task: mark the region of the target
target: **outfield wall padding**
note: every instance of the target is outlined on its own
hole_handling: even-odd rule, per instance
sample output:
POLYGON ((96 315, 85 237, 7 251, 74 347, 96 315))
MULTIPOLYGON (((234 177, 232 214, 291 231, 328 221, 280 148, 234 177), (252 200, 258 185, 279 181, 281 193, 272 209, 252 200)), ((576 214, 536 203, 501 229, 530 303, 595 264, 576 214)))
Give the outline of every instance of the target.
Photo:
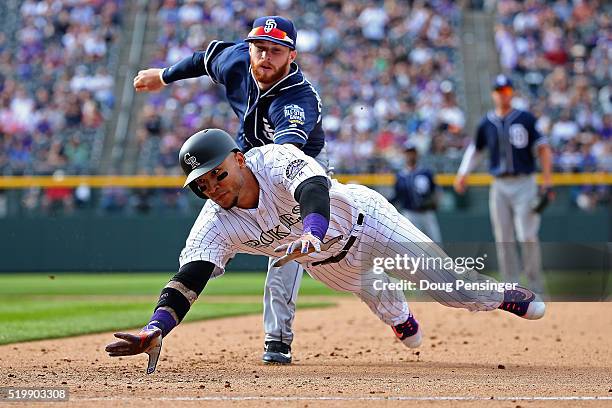
MULTIPOLYGON (((172 271, 178 268, 178 256, 196 215, 187 217, 151 216, 127 217, 109 216, 81 217, 76 215, 69 217, 54 218, 42 217, 0 219, 0 272, 73 271, 172 271)), ((608 212, 600 211, 595 213, 544 214, 540 240, 552 242, 610 242, 610 218, 608 212)), ((450 242, 492 242, 492 236, 488 215, 482 212, 475 214, 468 212, 452 212, 438 214, 444 240, 450 242)), ((240 255, 232 261, 232 270, 266 270, 267 258, 240 255)), ((546 268, 571 267, 571 257, 553 253, 544 253, 544 264, 546 268)))

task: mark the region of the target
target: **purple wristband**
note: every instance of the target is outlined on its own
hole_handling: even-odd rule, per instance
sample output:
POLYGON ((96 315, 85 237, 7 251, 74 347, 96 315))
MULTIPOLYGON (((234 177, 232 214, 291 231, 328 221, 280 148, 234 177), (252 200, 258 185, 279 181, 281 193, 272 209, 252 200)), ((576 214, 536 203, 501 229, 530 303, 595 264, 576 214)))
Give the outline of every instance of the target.
POLYGON ((303 233, 310 233, 318 238, 323 241, 329 225, 329 221, 322 215, 317 213, 311 213, 306 216, 303 221, 303 233))
POLYGON ((150 320, 149 324, 157 327, 162 330, 162 336, 164 337, 178 324, 173 317, 168 311, 161 309, 157 309, 154 313, 150 320))

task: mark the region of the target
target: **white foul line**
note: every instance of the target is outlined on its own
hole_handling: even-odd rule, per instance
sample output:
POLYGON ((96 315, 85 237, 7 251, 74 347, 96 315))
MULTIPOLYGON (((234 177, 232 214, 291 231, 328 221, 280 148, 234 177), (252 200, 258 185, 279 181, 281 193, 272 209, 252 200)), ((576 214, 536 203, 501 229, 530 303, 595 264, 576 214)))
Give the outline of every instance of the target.
POLYGON ((577 400, 582 401, 587 401, 612 400, 611 396, 547 396, 483 397, 441 396, 366 396, 362 397, 338 396, 285 396, 230 396, 203 396, 201 397, 104 397, 80 398, 71 398, 70 401, 128 401, 139 400, 162 401, 314 401, 324 401, 328 400, 335 401, 424 401, 573 401, 577 400))

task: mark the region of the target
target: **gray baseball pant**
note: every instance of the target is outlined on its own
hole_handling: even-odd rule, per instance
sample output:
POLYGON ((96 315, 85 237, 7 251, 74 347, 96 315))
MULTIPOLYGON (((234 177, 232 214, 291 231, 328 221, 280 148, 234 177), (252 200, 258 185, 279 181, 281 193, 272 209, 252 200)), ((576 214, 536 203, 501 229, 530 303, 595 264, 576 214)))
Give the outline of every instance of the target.
POLYGON ((506 282, 518 282, 521 269, 525 273, 531 290, 539 293, 543 293, 542 264, 538 234, 540 223, 540 215, 532 210, 532 206, 537 197, 538 189, 534 175, 502 178, 496 178, 491 186, 489 199, 490 215, 496 243, 498 262, 502 278, 506 282), (521 245, 522 261, 522 267, 519 258, 516 245, 517 239, 521 245))
MULTIPOLYGON (((294 261, 277 268, 271 266, 275 258, 269 258, 267 275, 265 283, 264 296, 264 313, 263 317, 264 321, 265 341, 281 341, 286 344, 290 345, 293 340, 292 324, 295 316, 296 301, 304 270, 302 266, 294 261)), ((330 173, 329 161, 326 147, 325 146, 315 159, 324 169, 330 173)))

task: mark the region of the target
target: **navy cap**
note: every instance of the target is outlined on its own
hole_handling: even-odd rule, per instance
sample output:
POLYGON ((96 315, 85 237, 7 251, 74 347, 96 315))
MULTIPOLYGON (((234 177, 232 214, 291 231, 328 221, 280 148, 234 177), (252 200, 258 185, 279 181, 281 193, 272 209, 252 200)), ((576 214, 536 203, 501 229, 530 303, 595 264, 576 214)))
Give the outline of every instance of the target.
POLYGON ((244 41, 264 40, 269 41, 286 46, 293 50, 295 48, 297 37, 297 32, 292 21, 283 17, 277 16, 267 16, 258 18, 254 21, 252 30, 244 41))
POLYGON ((495 90, 506 87, 514 88, 511 80, 505 75, 501 74, 496 76, 492 84, 492 88, 495 90))

